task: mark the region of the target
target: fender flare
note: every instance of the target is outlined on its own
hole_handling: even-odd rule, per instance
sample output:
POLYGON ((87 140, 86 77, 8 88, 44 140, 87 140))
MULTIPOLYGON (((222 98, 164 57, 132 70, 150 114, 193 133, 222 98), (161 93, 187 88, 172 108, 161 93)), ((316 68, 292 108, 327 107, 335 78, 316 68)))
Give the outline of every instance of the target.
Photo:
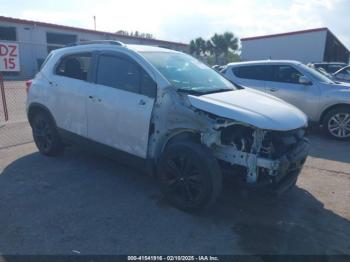
POLYGON ((155 161, 155 163, 157 163, 161 155, 169 144, 175 141, 185 140, 187 139, 197 141, 197 139, 200 144, 200 134, 197 130, 187 129, 176 129, 178 130, 174 130, 163 137, 162 142, 157 145, 156 148, 155 153, 153 157, 155 161))
POLYGON ((36 112, 42 111, 48 114, 51 119, 56 127, 57 127, 56 122, 52 114, 48 108, 44 105, 40 103, 34 102, 30 104, 28 108, 27 117, 30 124, 31 126, 32 119, 36 112))
POLYGON ((321 115, 320 113, 319 122, 321 125, 327 113, 336 108, 341 107, 350 107, 350 104, 346 103, 335 103, 330 105, 329 105, 323 109, 321 115))

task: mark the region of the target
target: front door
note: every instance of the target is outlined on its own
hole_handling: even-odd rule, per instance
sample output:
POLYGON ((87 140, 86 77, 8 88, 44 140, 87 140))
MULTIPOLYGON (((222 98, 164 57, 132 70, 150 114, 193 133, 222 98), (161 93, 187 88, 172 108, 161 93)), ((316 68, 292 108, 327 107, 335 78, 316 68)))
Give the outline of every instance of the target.
POLYGON ((151 116, 156 92, 156 84, 140 66, 128 56, 114 52, 99 54, 97 58, 94 79, 95 85, 89 89, 89 94, 86 100, 88 121, 88 137, 93 140, 140 157, 147 158, 147 152, 148 140, 151 116), (143 93, 144 85, 149 85, 146 87, 153 90, 153 92, 143 93))
POLYGON ((299 83, 299 78, 304 75, 297 69, 290 65, 271 65, 272 81, 266 81, 266 89, 267 93, 282 99, 287 102, 295 106, 305 113, 308 117, 312 119, 318 115, 319 97, 319 87, 315 84, 306 85, 299 83))

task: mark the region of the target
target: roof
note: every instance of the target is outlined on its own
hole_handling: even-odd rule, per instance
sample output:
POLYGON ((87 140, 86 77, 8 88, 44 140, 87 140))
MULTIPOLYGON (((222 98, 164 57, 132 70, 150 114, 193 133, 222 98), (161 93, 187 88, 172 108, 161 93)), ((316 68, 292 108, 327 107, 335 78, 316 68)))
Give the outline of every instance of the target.
POLYGON ((241 38, 241 41, 245 41, 261 39, 270 38, 276 37, 293 35, 304 34, 308 33, 326 31, 330 31, 328 28, 324 27, 325 28, 320 28, 312 29, 297 31, 283 33, 266 35, 251 37, 241 38))
POLYGON ((228 66, 232 66, 249 65, 255 65, 272 64, 291 64, 296 65, 301 64, 301 62, 293 60, 257 60, 255 61, 237 62, 229 63, 228 66))
POLYGON ((164 52, 179 53, 176 51, 164 48, 146 45, 116 45, 105 43, 91 43, 93 44, 88 44, 69 46, 68 46, 51 51, 56 54, 68 54, 70 53, 79 51, 88 52, 96 50, 118 50, 127 48, 135 52, 164 52))
POLYGON ((318 65, 348 65, 347 63, 341 62, 311 62, 311 64, 318 65))
POLYGON ((60 29, 78 32, 86 33, 99 34, 106 35, 115 36, 123 38, 133 39, 144 40, 148 40, 166 44, 173 44, 180 45, 184 47, 187 47, 188 45, 184 43, 168 41, 165 40, 151 39, 139 37, 123 35, 121 34, 103 31, 99 31, 95 30, 76 27, 61 25, 51 23, 28 20, 9 17, 4 16, 0 16, 0 21, 21 24, 36 26, 40 26, 58 29, 60 29))
POLYGON ((137 52, 168 52, 177 53, 179 52, 170 49, 153 46, 145 45, 126 45, 127 47, 128 48, 133 50, 137 52))

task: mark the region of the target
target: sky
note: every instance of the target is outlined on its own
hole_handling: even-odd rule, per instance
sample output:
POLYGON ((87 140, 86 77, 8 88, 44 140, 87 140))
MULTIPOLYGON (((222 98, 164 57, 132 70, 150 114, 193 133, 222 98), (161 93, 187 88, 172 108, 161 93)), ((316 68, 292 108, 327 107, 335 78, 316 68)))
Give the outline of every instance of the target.
POLYGON ((328 27, 350 50, 350 0, 171 0, 146 0, 142 1, 132 0, 88 0, 80 1, 58 0, 54 1, 48 0, 13 0, 9 1, 0 0, 0 15, 32 20, 93 29, 93 16, 96 16, 97 24, 97 30, 115 32, 119 30, 138 31, 153 34, 155 38, 187 43, 192 39, 200 36, 207 39, 215 33, 222 33, 226 31, 231 31, 240 38, 254 36, 323 27, 328 27))

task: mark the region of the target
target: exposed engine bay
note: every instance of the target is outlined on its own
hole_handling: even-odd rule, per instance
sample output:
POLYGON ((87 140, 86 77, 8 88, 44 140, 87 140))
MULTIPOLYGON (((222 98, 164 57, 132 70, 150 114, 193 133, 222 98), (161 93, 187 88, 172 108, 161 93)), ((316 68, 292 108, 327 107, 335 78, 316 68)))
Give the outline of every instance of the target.
POLYGON ((284 176, 295 171, 299 171, 305 161, 308 150, 308 144, 304 137, 305 132, 304 128, 288 131, 277 131, 263 130, 259 129, 239 123, 232 122, 229 124, 227 123, 211 132, 206 133, 202 133, 201 141, 212 149, 215 156, 221 160, 229 163, 233 166, 240 166, 245 173, 245 179, 248 184, 268 184, 273 182, 278 177, 279 181, 284 176))

